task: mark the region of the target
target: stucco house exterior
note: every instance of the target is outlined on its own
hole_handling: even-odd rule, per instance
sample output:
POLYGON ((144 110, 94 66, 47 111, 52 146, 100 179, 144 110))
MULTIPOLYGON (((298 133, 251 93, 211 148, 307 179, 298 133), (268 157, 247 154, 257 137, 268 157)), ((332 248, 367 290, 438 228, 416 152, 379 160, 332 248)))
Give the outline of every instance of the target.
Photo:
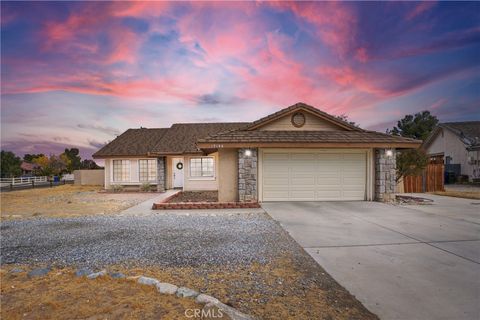
POLYGON ((420 147, 421 141, 361 129, 304 103, 298 103, 253 122, 197 123, 175 123, 169 128, 146 129, 129 129, 93 155, 97 159, 105 159, 105 187, 111 189, 112 185, 137 186, 147 182, 157 186, 158 191, 174 188, 186 190, 218 190, 219 202, 230 201, 324 201, 369 200, 390 201, 395 195, 395 149, 420 147))
POLYGON ((461 122, 439 123, 422 145, 422 147, 431 158, 435 158, 444 163, 446 172, 450 170, 455 171, 455 175, 463 175, 468 176, 469 181, 476 179, 480 179, 480 121, 470 121, 466 122, 461 122))

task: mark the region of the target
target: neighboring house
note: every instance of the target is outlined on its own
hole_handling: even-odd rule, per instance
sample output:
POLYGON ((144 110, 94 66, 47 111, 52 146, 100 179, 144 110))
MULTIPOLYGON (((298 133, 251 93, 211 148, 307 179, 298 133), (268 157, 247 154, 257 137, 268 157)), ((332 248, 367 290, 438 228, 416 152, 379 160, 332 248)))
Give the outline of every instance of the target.
POLYGON ((186 190, 218 190, 220 201, 302 201, 355 200, 391 200, 395 191, 395 148, 417 148, 421 141, 361 129, 306 104, 298 103, 287 108, 251 123, 187 123, 173 124, 170 128, 148 129, 129 129, 92 156, 97 159, 105 159, 105 187, 109 189, 113 185, 137 186, 147 182, 156 186, 159 191, 172 188, 182 188, 186 190))
POLYGON ((422 145, 422 147, 431 158, 435 158, 440 162, 445 163, 445 172, 452 172, 456 175, 463 175, 468 176, 469 181, 480 178, 480 121, 470 121, 464 122, 439 123, 422 145))
POLYGON ((21 164, 22 176, 32 176, 36 173, 34 172, 40 168, 40 166, 39 165, 23 161, 21 164))

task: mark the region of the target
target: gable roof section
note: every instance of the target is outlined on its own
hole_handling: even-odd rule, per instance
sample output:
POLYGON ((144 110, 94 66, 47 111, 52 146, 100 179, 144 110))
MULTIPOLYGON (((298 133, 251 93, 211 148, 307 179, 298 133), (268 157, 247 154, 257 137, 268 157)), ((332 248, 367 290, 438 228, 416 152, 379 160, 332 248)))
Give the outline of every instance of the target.
POLYGON ((157 128, 153 129, 141 128, 139 129, 129 129, 109 143, 93 154, 93 158, 101 158, 117 156, 147 156, 148 154, 169 129, 167 128, 157 128))
POLYGON ((307 112, 322 119, 332 123, 346 130, 351 131, 362 131, 363 129, 357 127, 345 121, 338 119, 338 118, 320 110, 314 107, 301 102, 300 102, 274 113, 253 122, 246 130, 254 130, 280 118, 287 115, 292 114, 300 110, 307 112))
POLYGON ((196 145, 197 140, 207 137, 207 136, 221 132, 227 132, 244 128, 250 124, 246 122, 234 122, 230 123, 226 122, 227 123, 186 123, 174 124, 150 151, 153 154, 172 154, 195 153, 203 153, 196 145))
POLYGON ((458 137, 467 147, 471 148, 475 147, 476 148, 480 147, 480 121, 468 121, 464 122, 452 122, 442 123, 438 124, 429 136, 424 142, 422 146, 424 149, 428 148, 435 139, 442 129, 448 130, 458 136, 458 137))

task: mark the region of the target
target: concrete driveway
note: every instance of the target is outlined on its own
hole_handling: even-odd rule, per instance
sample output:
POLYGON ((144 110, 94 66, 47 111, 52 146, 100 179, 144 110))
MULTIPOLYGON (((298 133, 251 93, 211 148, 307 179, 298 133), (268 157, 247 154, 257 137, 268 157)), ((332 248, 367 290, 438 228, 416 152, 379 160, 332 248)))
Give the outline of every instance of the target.
POLYGON ((374 202, 302 202, 264 203, 263 208, 286 229, 303 248, 342 285, 354 295, 369 309, 383 319, 480 319, 480 201, 436 196, 424 196, 435 200, 433 205, 396 206, 374 202))

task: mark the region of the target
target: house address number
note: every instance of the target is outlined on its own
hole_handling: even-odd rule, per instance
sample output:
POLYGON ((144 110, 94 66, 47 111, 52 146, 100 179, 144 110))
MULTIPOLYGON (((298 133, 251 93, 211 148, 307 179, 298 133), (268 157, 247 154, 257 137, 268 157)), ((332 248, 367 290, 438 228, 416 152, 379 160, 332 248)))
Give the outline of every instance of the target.
POLYGON ((214 144, 213 143, 212 148, 223 148, 223 144, 214 144))

